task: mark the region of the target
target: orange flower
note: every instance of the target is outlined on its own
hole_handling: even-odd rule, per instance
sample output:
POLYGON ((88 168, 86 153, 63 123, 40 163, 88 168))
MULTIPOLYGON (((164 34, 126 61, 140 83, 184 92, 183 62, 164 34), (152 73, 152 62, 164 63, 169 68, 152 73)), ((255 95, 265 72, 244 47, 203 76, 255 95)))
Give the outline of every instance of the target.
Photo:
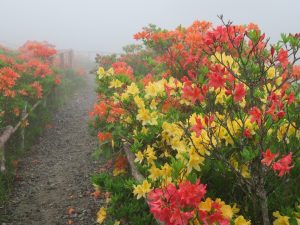
POLYGON ((43 94, 43 89, 41 85, 38 81, 33 82, 30 86, 36 91, 36 97, 38 98, 42 98, 43 94))
POLYGON ((61 84, 61 80, 59 75, 58 74, 55 78, 54 83, 57 85, 61 84))
POLYGON ((116 176, 122 173, 124 173, 126 168, 127 168, 128 162, 126 157, 124 156, 118 156, 115 161, 114 166, 113 175, 116 176))
POLYGON ((263 156, 263 160, 262 158, 261 163, 267 165, 265 166, 270 166, 275 159, 275 158, 279 156, 279 153, 274 154, 269 150, 271 149, 267 149, 265 153, 264 151, 262 154, 263 156))
POLYGON ((19 49, 21 53, 20 57, 25 59, 28 58, 34 57, 48 59, 52 56, 56 54, 57 52, 53 46, 46 42, 28 41, 19 49))
POLYGON ((98 134, 98 138, 100 142, 104 142, 106 140, 111 138, 111 133, 108 132, 106 133, 99 132, 98 134))
POLYGON ((17 116, 21 115, 20 114, 20 109, 18 107, 14 107, 13 110, 14 114, 17 116))
POLYGON ((102 102, 99 103, 94 105, 93 111, 90 114, 90 116, 94 116, 96 115, 100 117, 101 117, 105 116, 107 112, 107 108, 106 103, 102 101, 102 102))
POLYGON ((22 89, 18 91, 19 94, 23 96, 28 96, 28 94, 26 90, 24 89, 22 89))
POLYGON ((5 67, 0 69, 0 93, 3 91, 5 94, 5 96, 9 96, 13 97, 15 96, 15 92, 11 90, 16 84, 16 82, 20 77, 21 76, 12 69, 8 67, 5 67))

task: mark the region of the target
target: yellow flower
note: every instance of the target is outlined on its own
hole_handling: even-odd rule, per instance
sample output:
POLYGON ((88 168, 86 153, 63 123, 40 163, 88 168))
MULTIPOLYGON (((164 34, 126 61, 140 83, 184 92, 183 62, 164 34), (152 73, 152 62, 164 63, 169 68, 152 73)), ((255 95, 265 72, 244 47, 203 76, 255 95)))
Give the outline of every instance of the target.
POLYGON ((97 73, 99 79, 103 78, 105 75, 105 69, 103 67, 99 67, 97 73))
POLYGON ((153 147, 152 147, 149 145, 148 144, 146 151, 145 149, 145 153, 148 164, 151 164, 154 160, 158 159, 157 158, 154 151, 153 147))
POLYGON ((122 86, 124 84, 122 82, 117 79, 115 79, 111 81, 110 84, 109 88, 118 88, 122 86))
POLYGON ((151 112, 150 114, 149 110, 148 110, 144 108, 140 108, 138 111, 137 118, 136 116, 137 120, 142 121, 142 125, 147 125, 145 124, 153 125, 157 125, 157 113, 155 112, 151 112))
POLYGON ((215 103, 216 104, 221 103, 219 104, 224 104, 227 98, 228 98, 225 93, 225 89, 221 89, 216 96, 215 103))
POLYGON ((125 169, 121 169, 115 168, 113 171, 113 176, 117 176, 126 172, 125 169))
POLYGON ((153 100, 152 98, 151 104, 150 102, 150 107, 152 110, 156 110, 157 108, 157 103, 154 98, 153 100))
POLYGON ((276 82, 276 86, 277 84, 278 86, 282 84, 282 77, 278 77, 275 81, 276 82))
POLYGON ((289 217, 287 216, 283 216, 278 212, 280 211, 275 211, 277 212, 273 212, 273 216, 277 218, 273 223, 273 225, 287 225, 291 224, 289 222, 289 217))
POLYGON ((269 68, 267 72, 267 78, 269 79, 273 79, 275 76, 275 72, 276 72, 274 67, 273 66, 269 68))
POLYGON ((115 220, 114 225, 120 225, 120 221, 116 221, 115 220))
POLYGON ((251 225, 251 221, 247 221, 243 216, 239 216, 234 220, 234 224, 237 225, 251 225))
POLYGON ((215 56, 214 56, 211 58, 212 62, 219 64, 219 62, 220 62, 231 68, 235 74, 239 76, 240 75, 239 70, 238 64, 235 61, 234 63, 234 59, 229 55, 228 56, 224 53, 222 53, 222 56, 220 53, 216 53, 215 56))
POLYGON ((245 108, 246 104, 246 101, 244 97, 240 103, 239 101, 239 105, 243 108, 245 108))
POLYGON ((134 185, 134 189, 133 194, 137 196, 137 199, 140 199, 142 197, 146 198, 146 194, 150 192, 151 190, 151 184, 149 184, 147 180, 144 180, 142 184, 140 185, 134 185))
POLYGON ((229 161, 229 162, 235 170, 238 170, 238 165, 239 167, 238 161, 233 157, 231 157, 229 161))
POLYGON ((106 208, 102 207, 101 207, 97 213, 97 223, 102 224, 104 221, 107 215, 106 208))
POLYGON ((166 178, 170 176, 172 171, 172 167, 167 163, 165 163, 163 167, 161 169, 161 175, 166 178))
POLYGON ((134 99, 134 101, 139 109, 144 108, 145 108, 145 105, 143 99, 138 96, 135 96, 134 99))
POLYGON ((141 133, 146 134, 147 134, 149 129, 145 127, 142 127, 141 132, 141 133))
POLYGON ((142 162, 144 158, 144 156, 142 152, 140 151, 139 151, 135 154, 136 158, 134 161, 137 162, 142 163, 142 162))
POLYGON ((154 83, 150 82, 149 82, 147 86, 145 88, 145 94, 146 92, 145 98, 156 97, 157 95, 157 89, 154 83))
POLYGON ((126 92, 125 92, 121 94, 121 100, 123 101, 128 99, 129 98, 129 94, 126 92))
POLYGON ((111 68, 107 71, 108 76, 110 76, 114 75, 114 70, 115 69, 111 68))
POLYGON ((194 147, 192 147, 189 152, 189 159, 188 166, 187 170, 188 168, 188 173, 191 172, 192 169, 194 169, 198 171, 200 171, 200 165, 202 165, 204 160, 204 158, 197 153, 194 147))
POLYGON ((286 140, 289 144, 289 140, 288 137, 291 136, 291 135, 296 133, 296 128, 295 130, 294 126, 290 125, 287 123, 284 124, 278 129, 277 134, 277 138, 280 142, 286 135, 286 140))
POLYGON ((230 205, 228 205, 224 204, 221 208, 222 215, 226 218, 229 219, 231 219, 233 215, 234 214, 232 209, 230 205))
POLYGON ((163 94, 165 90, 164 85, 166 82, 164 79, 153 83, 151 82, 149 82, 145 88, 145 94, 146 92, 145 98, 148 99, 152 97, 158 97, 156 96, 163 94))
POLYGON ((149 170, 148 170, 150 174, 148 177, 153 181, 156 181, 161 175, 161 170, 159 169, 153 164, 149 170))
POLYGON ((235 214, 239 212, 241 210, 235 206, 237 205, 235 203, 232 208, 233 213, 235 214))
POLYGON ((206 198, 206 199, 203 203, 203 200, 199 205, 199 209, 202 209, 200 210, 205 211, 210 212, 212 207, 212 202, 211 198, 206 198))
POLYGON ((241 168, 241 175, 245 178, 250 178, 251 177, 250 174, 249 170, 247 165, 242 165, 241 168))
POLYGON ((148 123, 146 122, 151 120, 150 111, 144 108, 140 108, 138 111, 137 118, 136 116, 137 120, 142 121, 143 126, 144 125, 148 123))
POLYGON ((135 83, 131 83, 131 85, 127 86, 126 93, 133 95, 133 96, 138 94, 140 92, 138 88, 135 83))

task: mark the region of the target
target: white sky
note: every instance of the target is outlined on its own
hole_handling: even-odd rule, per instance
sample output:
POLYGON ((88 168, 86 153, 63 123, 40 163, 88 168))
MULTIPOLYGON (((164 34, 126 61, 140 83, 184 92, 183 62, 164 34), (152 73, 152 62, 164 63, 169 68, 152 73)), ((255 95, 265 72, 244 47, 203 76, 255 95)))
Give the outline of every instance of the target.
POLYGON ((211 0, 207 1, 201 0, 81 0, 0 0, 0 43, 10 47, 16 47, 28 40, 48 41, 56 45, 58 49, 69 48, 86 51, 121 52, 122 46, 134 42, 132 35, 151 22, 163 28, 174 28, 180 24, 185 26, 190 25, 195 19, 212 21, 216 24, 220 24, 217 17, 218 14, 223 14, 226 19, 232 20, 236 24, 243 24, 251 22, 257 23, 266 34, 274 41, 278 39, 281 32, 290 33, 300 32, 300 0, 287 0, 283 1, 277 0, 211 0))

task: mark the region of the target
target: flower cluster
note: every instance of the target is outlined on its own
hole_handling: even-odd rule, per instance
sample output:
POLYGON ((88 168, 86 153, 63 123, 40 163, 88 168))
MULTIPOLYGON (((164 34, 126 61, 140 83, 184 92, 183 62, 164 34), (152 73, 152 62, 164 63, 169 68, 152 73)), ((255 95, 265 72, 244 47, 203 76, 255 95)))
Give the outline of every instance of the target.
POLYGON ((260 161, 267 166, 271 166, 274 171, 278 171, 279 172, 278 176, 282 177, 285 173, 289 173, 290 169, 294 166, 291 165, 292 161, 292 153, 287 154, 289 155, 284 156, 280 159, 275 162, 274 161, 279 155, 279 153, 274 154, 269 150, 271 149, 267 149, 266 152, 263 153, 263 159, 260 161))
POLYGON ((16 121, 20 115, 20 108, 27 104, 33 104, 37 99, 41 99, 45 93, 43 92, 49 92, 53 86, 60 84, 60 77, 54 69, 52 62, 52 60, 56 52, 55 48, 48 43, 32 42, 27 42, 16 52, 5 48, 0 50, 0 127, 4 127, 16 121))
MULTIPOLYGON (((269 197, 275 202, 280 202, 283 196, 279 194, 284 174, 289 174, 291 182, 284 187, 291 191, 289 201, 296 201, 292 196, 296 194, 293 187, 299 167, 294 156, 299 154, 300 135, 299 118, 296 114, 300 104, 299 87, 299 67, 294 63, 299 59, 298 52, 300 44, 299 37, 295 35, 283 36, 283 40, 276 45, 268 45, 268 41, 256 25, 238 26, 223 22, 222 26, 213 27, 210 23, 197 21, 187 28, 180 27, 170 31, 151 26, 136 34, 134 38, 142 40, 145 46, 154 51, 155 73, 138 76, 123 62, 114 63, 111 69, 100 67, 97 73, 99 99, 91 115, 95 116, 94 127, 102 132, 109 132, 118 147, 122 147, 122 142, 126 139, 136 157, 135 161, 146 178, 141 184, 134 187, 134 193, 138 198, 147 197, 152 215, 168 224, 212 224, 216 222, 220 224, 250 224, 243 216, 234 217, 232 212, 229 217, 222 210, 223 204, 221 200, 206 200, 200 204, 204 195, 192 195, 201 189, 201 183, 193 183, 194 179, 208 180, 208 196, 217 195, 227 202, 237 202, 245 213, 249 207, 250 202, 263 205, 246 214, 246 216, 262 222, 270 219, 268 215, 270 210, 265 206, 269 197), (270 170, 264 169, 265 165, 278 172, 279 178, 270 170), (273 154, 265 149, 278 149, 273 154), (206 204, 207 211, 198 207, 206 204), (221 191, 220 182, 226 183, 221 191), (233 188, 238 194, 231 195, 233 188), (275 160, 281 154, 281 159, 275 160), (296 60, 290 61, 291 56, 296 60)), ((277 204, 269 208, 276 211, 277 204)))

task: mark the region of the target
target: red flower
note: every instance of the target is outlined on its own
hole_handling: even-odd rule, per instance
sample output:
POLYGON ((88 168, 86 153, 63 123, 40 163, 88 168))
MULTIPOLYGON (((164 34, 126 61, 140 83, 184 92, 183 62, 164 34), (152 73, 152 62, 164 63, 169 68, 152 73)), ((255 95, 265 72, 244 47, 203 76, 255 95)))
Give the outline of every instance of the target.
POLYGON ((225 82, 225 78, 220 75, 217 73, 211 73, 213 74, 209 74, 207 75, 209 79, 208 85, 214 87, 216 89, 222 87, 224 87, 225 82))
POLYGON ((191 219, 192 218, 194 214, 193 211, 189 211, 185 212, 180 210, 181 209, 176 208, 172 213, 170 220, 170 222, 166 224, 173 225, 188 225, 189 219, 191 219))
POLYGON ((277 119, 277 118, 275 114, 276 105, 273 103, 270 108, 266 111, 266 115, 267 114, 271 115, 273 120, 276 121, 277 119))
POLYGON ((200 118, 195 118, 196 122, 196 125, 195 125, 191 127, 191 131, 194 131, 196 133, 196 137, 199 137, 201 134, 203 128, 204 128, 203 126, 200 118))
POLYGON ((255 122, 259 125, 261 125, 261 121, 262 123, 261 119, 262 115, 260 109, 256 108, 258 107, 254 107, 249 111, 249 115, 251 115, 251 119, 250 120, 251 122, 255 122))
POLYGON ((199 205, 202 199, 206 193, 206 185, 201 184, 199 179, 195 184, 193 184, 189 181, 186 181, 180 184, 179 185, 178 193, 180 197, 180 203, 184 206, 192 207, 190 206, 196 207, 199 205))
POLYGON ((170 219, 172 214, 172 210, 176 205, 177 200, 178 198, 176 186, 173 184, 169 184, 168 186, 162 189, 158 188, 155 189, 148 194, 148 198, 149 202, 148 203, 150 208, 150 212, 152 213, 155 218, 167 224, 170 224, 170 219))
POLYGON ((288 103, 287 101, 288 105, 289 105, 295 102, 295 96, 293 92, 291 92, 287 97, 287 99, 288 103))
POLYGON ((150 73, 148 73, 141 81, 145 87, 146 86, 147 86, 148 83, 153 81, 153 75, 150 73))
POLYGON ((240 83, 241 84, 236 85, 234 89, 233 95, 234 97, 234 101, 238 102, 239 101, 243 101, 241 100, 245 97, 246 93, 245 87, 244 84, 240 83))
POLYGON ((285 113, 282 109, 281 111, 278 111, 277 114, 278 118, 281 119, 284 117, 285 113))
POLYGON ((292 162, 292 153, 289 153, 289 154, 281 158, 281 159, 274 163, 272 167, 274 171, 279 171, 279 174, 278 174, 280 177, 284 175, 285 173, 289 173, 290 169, 294 166, 290 165, 292 162))
POLYGON ((197 100, 200 102, 202 102, 204 99, 204 97, 200 88, 196 87, 192 87, 191 82, 185 82, 183 89, 182 88, 183 93, 182 97, 189 100, 194 104, 197 100))
POLYGON ((170 184, 163 188, 159 188, 155 189, 148 194, 148 196, 150 211, 154 217, 162 222, 167 225, 188 225, 189 220, 192 218, 206 192, 206 185, 201 184, 199 180, 193 185, 190 181, 186 181, 180 184, 178 188, 173 184, 170 184))
POLYGON ((286 67, 288 64, 288 52, 285 50, 283 50, 282 47, 279 51, 277 58, 280 63, 281 63, 283 67, 286 67))
POLYGON ((252 135, 251 134, 250 130, 246 128, 243 133, 243 135, 247 138, 251 138, 252 135))
POLYGON ((267 149, 266 152, 262 153, 263 155, 263 160, 262 158, 261 163, 267 165, 265 166, 270 166, 275 159, 277 156, 278 158, 279 153, 274 154, 269 150, 271 149, 267 149))

